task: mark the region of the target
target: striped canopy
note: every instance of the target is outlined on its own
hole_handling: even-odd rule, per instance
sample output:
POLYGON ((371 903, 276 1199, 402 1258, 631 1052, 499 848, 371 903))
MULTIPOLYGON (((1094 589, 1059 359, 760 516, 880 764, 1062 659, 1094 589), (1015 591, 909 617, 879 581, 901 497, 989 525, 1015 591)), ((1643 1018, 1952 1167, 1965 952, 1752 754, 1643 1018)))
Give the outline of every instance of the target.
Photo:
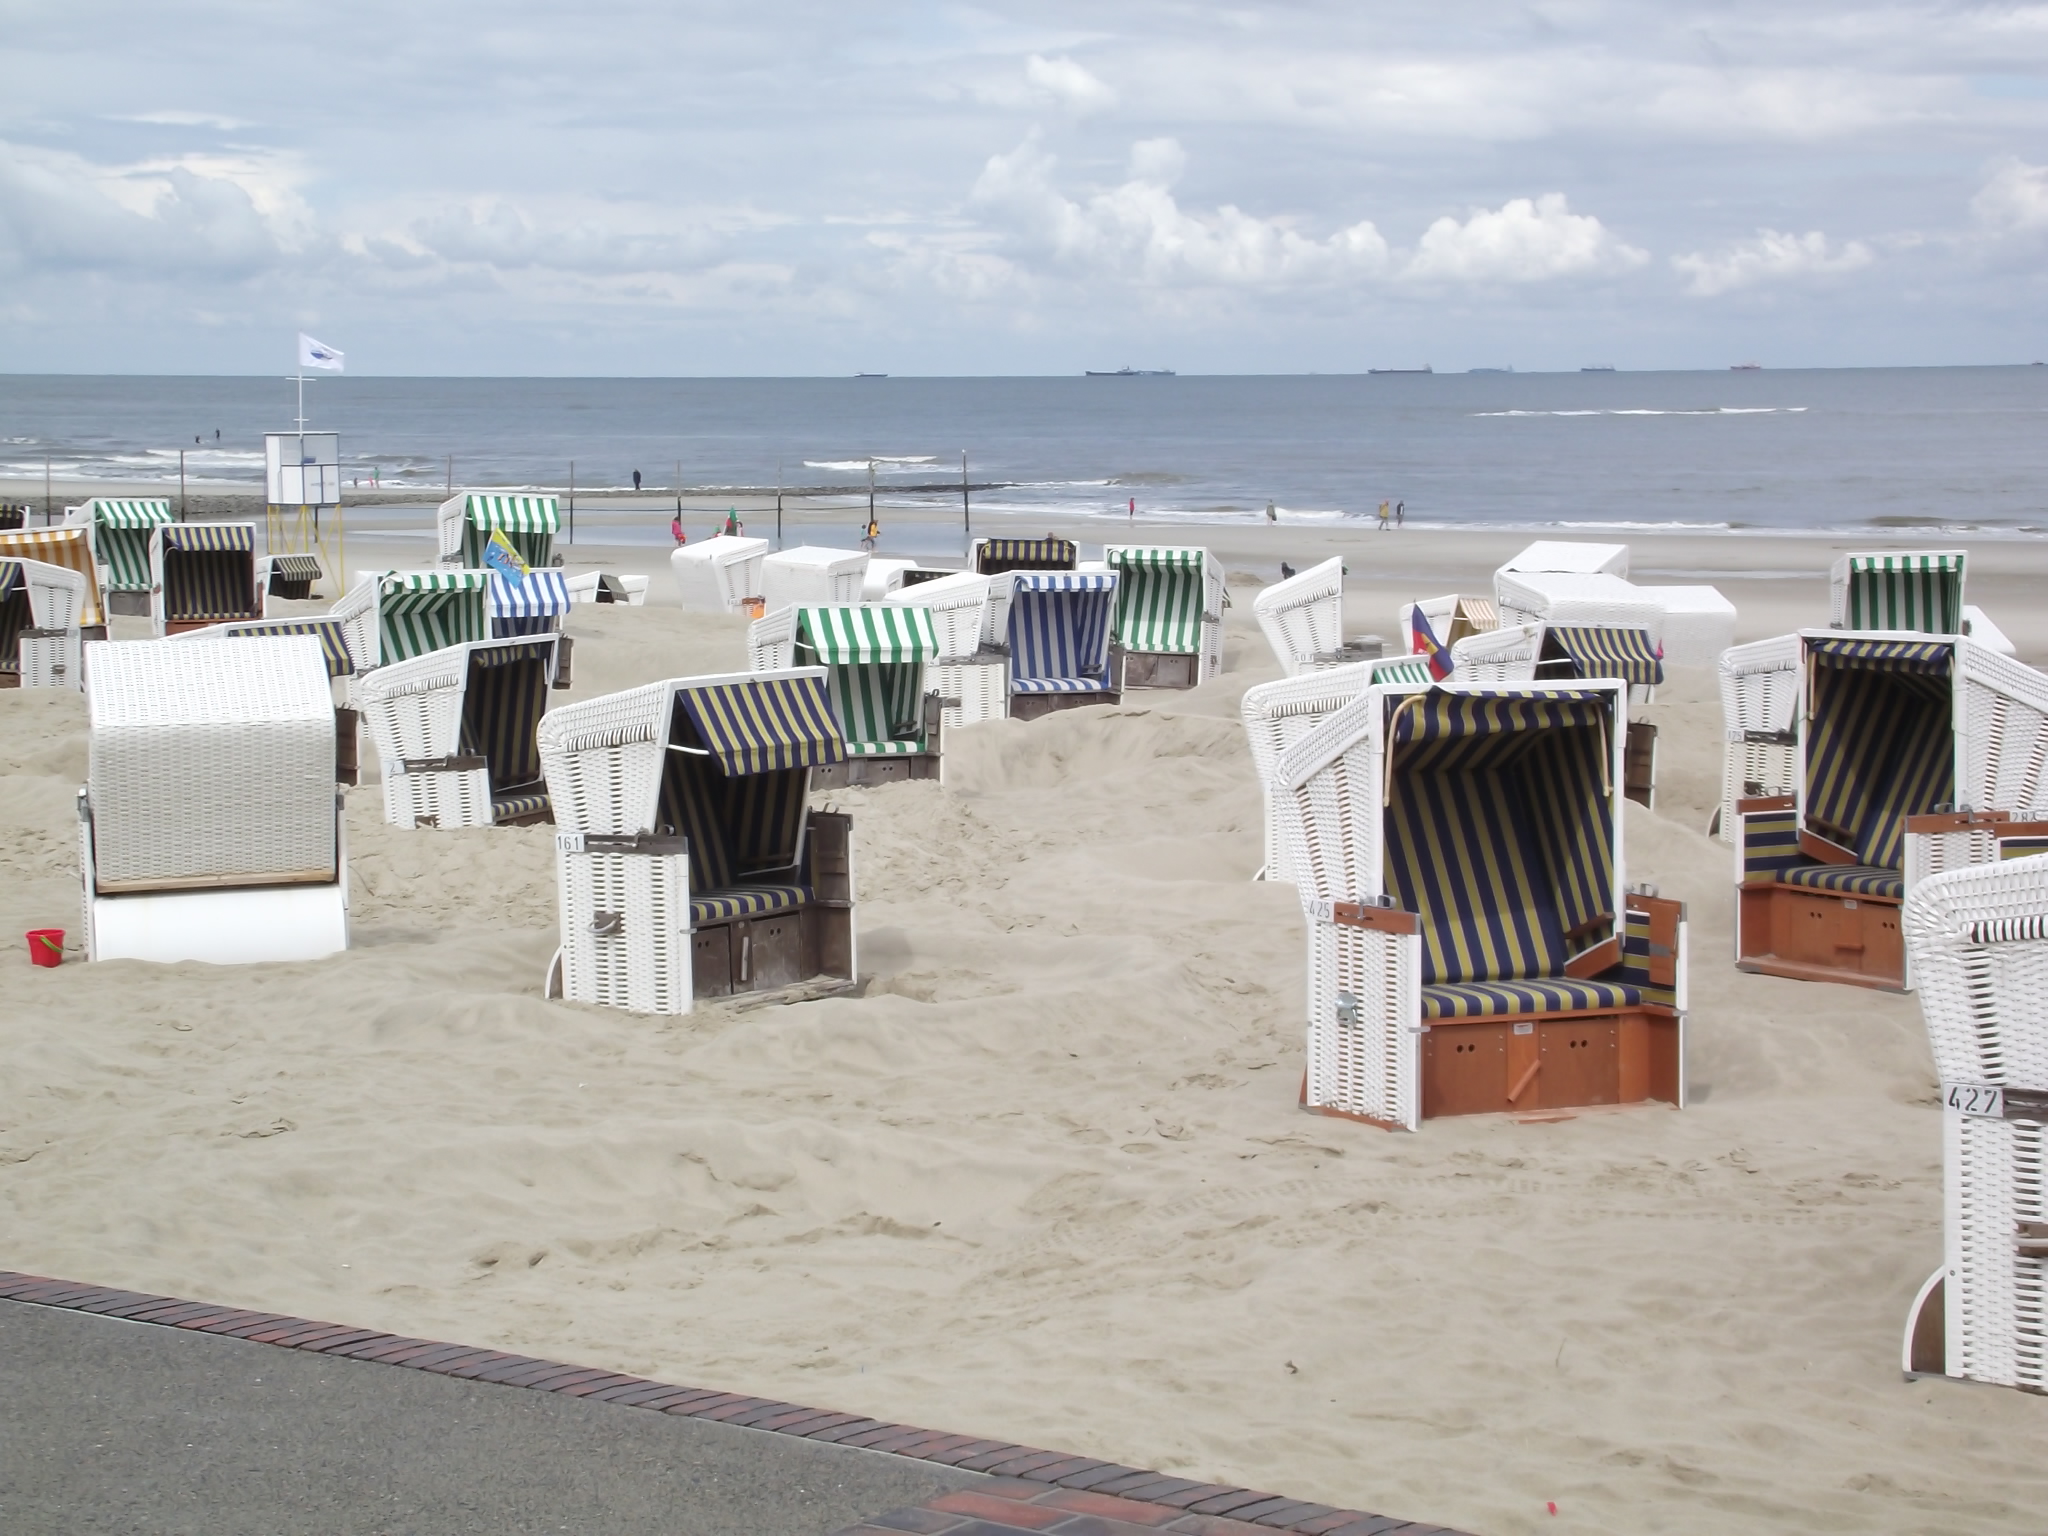
POLYGON ((483 550, 493 531, 502 531, 526 563, 533 567, 547 567, 552 555, 552 541, 560 526, 558 498, 551 496, 469 494, 464 500, 461 556, 465 567, 483 567, 483 550))
POLYGON ((61 527, 38 530, 0 530, 0 555, 40 561, 78 572, 85 578, 84 601, 79 617, 81 626, 105 625, 106 620, 101 601, 91 527, 61 527))
POLYGON ((384 577, 380 583, 378 604, 381 653, 386 663, 402 660, 450 646, 490 638, 487 605, 488 573, 478 570, 398 573, 384 577))
POLYGON ((938 655, 936 632, 928 609, 911 605, 806 607, 797 609, 798 665, 822 664, 828 667, 828 691, 850 755, 918 754, 929 749, 923 725, 925 663, 938 655))
POLYGON ((557 569, 543 568, 530 571, 524 579, 512 579, 495 570, 489 571, 488 608, 494 637, 553 632, 561 615, 569 613, 572 602, 565 575, 557 569))
POLYGON ((1961 633, 1965 558, 1962 552, 1912 553, 1853 554, 1847 557, 1847 590, 1843 616, 1846 627, 1853 630, 1906 630, 1940 634, 1961 633))
POLYGON ((1002 538, 985 539, 976 549, 976 572, 985 576, 1015 571, 1067 571, 1073 569, 1078 559, 1078 546, 1070 540, 1050 536, 1042 539, 1002 538))
POLYGON ((461 752, 485 756, 496 819, 499 798, 532 794, 542 775, 536 732, 547 701, 549 666, 555 654, 555 641, 548 640, 522 644, 477 646, 468 652, 460 734, 461 752))
POLYGON ((1205 551, 1198 548, 1149 548, 1111 549, 1107 561, 1120 576, 1115 622, 1116 638, 1125 649, 1138 652, 1193 655, 1199 653, 1205 601, 1205 551))
POLYGON ((679 690, 678 703, 723 772, 729 777, 832 764, 844 760, 846 750, 822 678, 767 676, 679 690))
POLYGON ((0 672, 14 673, 20 671, 19 640, 21 632, 33 624, 32 606, 19 562, 0 561, 0 672))
POLYGON ((6 599, 23 585, 21 564, 17 561, 0 560, 0 600, 6 599))
POLYGON ((1016 575, 1008 622, 1011 692, 1016 693, 1051 692, 1111 692, 1108 661, 1117 576, 1109 572, 1036 572, 1016 575))
POLYGON ((1838 667, 1885 671, 1916 672, 1947 677, 1952 671, 1953 645, 1941 642, 1903 641, 1815 637, 1807 641, 1810 655, 1838 667))
POLYGON ((1654 686, 1664 682, 1663 662, 1647 631, 1641 628, 1552 624, 1545 627, 1543 660, 1568 659, 1579 679, 1616 679, 1633 685, 1654 686))
POLYGON ((343 621, 318 616, 303 619, 266 621, 260 624, 219 626, 206 633, 237 637, 260 637, 283 635, 311 635, 319 640, 329 678, 353 674, 354 665, 346 644, 343 621))
POLYGON ((254 553, 254 523, 167 523, 160 525, 162 546, 166 551, 201 552, 254 553))
POLYGON ((1903 868, 1905 818, 1955 800, 1955 739, 1951 675, 1953 646, 1942 643, 1813 638, 1807 643, 1810 661, 1803 811, 1808 828, 1851 850, 1864 868, 1898 871, 1903 868))
POLYGON ((322 573, 318 558, 309 554, 281 554, 271 557, 271 572, 277 578, 288 581, 314 581, 319 579, 322 573))
POLYGON ((92 519, 101 529, 146 530, 173 521, 169 499, 141 499, 95 498, 88 503, 92 519))
POLYGON ((1613 914, 1615 878, 1610 694, 1579 692, 1432 692, 1389 699, 1393 742, 1383 845, 1386 888, 1404 909, 1421 914, 1424 983, 1500 982, 1560 976, 1569 953, 1586 943, 1585 932, 1613 914))
POLYGON ((1421 655, 1387 659, 1372 663, 1372 681, 1376 684, 1399 683, 1429 683, 1434 680, 1429 658, 1421 655))

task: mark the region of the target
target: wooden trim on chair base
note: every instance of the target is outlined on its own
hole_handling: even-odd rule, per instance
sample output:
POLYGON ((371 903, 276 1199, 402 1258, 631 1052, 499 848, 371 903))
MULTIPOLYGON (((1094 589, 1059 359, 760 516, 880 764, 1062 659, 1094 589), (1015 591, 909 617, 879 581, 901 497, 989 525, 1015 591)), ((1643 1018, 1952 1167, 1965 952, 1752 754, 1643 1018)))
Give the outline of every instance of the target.
POLYGON ((1518 1113, 1679 1101, 1681 1019, 1668 1008, 1640 1006, 1433 1020, 1424 1025, 1421 1046, 1421 1112, 1423 1119, 1481 1113, 1518 1113))
POLYGON ((1830 982, 1891 991, 1905 991, 1905 954, 1900 922, 1902 904, 1898 898, 1841 893, 1773 881, 1748 883, 1738 887, 1738 970, 1805 981, 1830 982))
POLYGON ((1321 1116, 1343 1119, 1387 1131, 1401 1131, 1407 1128, 1399 1123, 1339 1109, 1334 1107, 1309 1105, 1306 1094, 1308 1075, 1305 1069, 1301 1080, 1298 1104, 1305 1111, 1321 1116))

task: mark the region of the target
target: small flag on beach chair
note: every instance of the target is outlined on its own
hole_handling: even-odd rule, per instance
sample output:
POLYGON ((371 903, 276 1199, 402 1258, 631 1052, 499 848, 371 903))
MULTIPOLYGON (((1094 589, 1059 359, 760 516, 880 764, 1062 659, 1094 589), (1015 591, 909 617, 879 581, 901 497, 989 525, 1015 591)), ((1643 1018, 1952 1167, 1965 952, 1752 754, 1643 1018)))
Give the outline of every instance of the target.
POLYGON ((1453 669, 1454 663, 1450 650, 1438 641, 1421 607, 1417 605, 1412 611, 1411 632, 1413 653, 1425 656, 1428 660, 1432 680, 1440 681, 1449 676, 1453 669))

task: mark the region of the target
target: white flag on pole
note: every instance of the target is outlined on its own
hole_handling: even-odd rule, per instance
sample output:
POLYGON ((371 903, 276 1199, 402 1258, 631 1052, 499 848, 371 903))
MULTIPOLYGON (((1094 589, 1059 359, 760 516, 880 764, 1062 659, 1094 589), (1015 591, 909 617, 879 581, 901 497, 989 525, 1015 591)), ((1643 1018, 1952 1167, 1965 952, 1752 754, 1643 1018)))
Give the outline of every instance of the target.
POLYGON ((298 338, 298 362, 301 367, 334 371, 344 371, 344 354, 301 332, 298 338))

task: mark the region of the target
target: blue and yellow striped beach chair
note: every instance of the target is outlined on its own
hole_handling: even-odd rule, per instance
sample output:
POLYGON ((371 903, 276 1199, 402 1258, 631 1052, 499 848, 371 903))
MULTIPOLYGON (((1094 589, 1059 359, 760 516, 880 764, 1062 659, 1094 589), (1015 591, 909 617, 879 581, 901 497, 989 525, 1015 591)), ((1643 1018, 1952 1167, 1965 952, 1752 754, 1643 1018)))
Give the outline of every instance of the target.
POLYGON ((264 597, 256 570, 254 522, 161 523, 150 529, 151 612, 159 637, 230 620, 261 619, 265 613, 264 597))

